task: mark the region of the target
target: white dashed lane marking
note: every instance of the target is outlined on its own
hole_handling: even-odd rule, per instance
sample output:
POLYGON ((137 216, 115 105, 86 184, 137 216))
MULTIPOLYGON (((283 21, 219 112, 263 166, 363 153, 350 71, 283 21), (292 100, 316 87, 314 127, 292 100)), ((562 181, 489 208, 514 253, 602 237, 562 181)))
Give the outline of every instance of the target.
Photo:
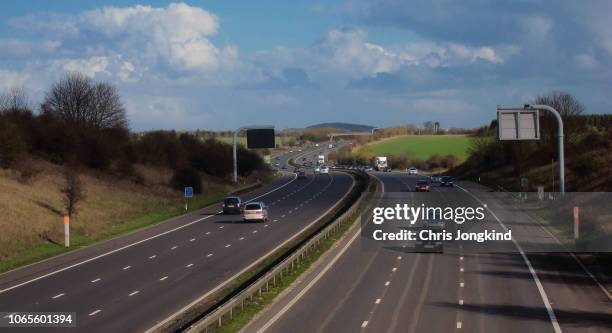
POLYGON ((65 295, 64 293, 59 293, 61 294, 58 294, 52 297, 52 299, 56 299, 61 297, 65 295))
POLYGON ((376 299, 375 304, 379 304, 381 301, 380 297, 379 299, 376 299))
POLYGON ((193 239, 190 239, 190 243, 191 242, 195 241, 195 238, 191 238, 193 239))
POLYGON ((229 248, 231 245, 232 244, 227 244, 226 243, 225 248, 229 248))
POLYGON ((135 295, 139 293, 139 291, 137 290, 133 292, 128 295, 129 297, 130 295, 130 297, 135 295))
POLYGON ((121 269, 123 270, 127 270, 131 268, 131 266, 126 266, 121 269))
POLYGON ((156 255, 153 255, 149 256, 149 259, 153 259, 157 256, 156 255))
POLYGON ((102 278, 97 278, 95 279, 90 281, 91 283, 95 283, 100 281, 101 279, 102 278))
POLYGON ((163 281, 167 279, 169 277, 167 276, 163 276, 165 277, 161 277, 159 280, 159 281, 163 281))
POLYGON ((204 234, 208 235, 212 232, 209 231, 204 234))
POLYGON ((241 238, 238 239, 240 240, 244 240, 245 237, 241 237, 241 238))
POLYGON ((184 267, 189 268, 193 266, 193 264, 191 263, 187 265, 184 267))
POLYGON ((361 324, 361 328, 365 328, 367 326, 368 322, 369 321, 365 321, 361 324))
POLYGON ((174 249, 178 248, 178 246, 174 246, 170 248, 172 249, 170 250, 176 250, 174 249))
POLYGON ((206 256, 209 257, 210 257, 214 254, 212 253, 210 253, 206 256))
POLYGON ((99 313, 100 312, 102 311, 99 309, 96 310, 88 314, 89 316, 93 316, 99 313))

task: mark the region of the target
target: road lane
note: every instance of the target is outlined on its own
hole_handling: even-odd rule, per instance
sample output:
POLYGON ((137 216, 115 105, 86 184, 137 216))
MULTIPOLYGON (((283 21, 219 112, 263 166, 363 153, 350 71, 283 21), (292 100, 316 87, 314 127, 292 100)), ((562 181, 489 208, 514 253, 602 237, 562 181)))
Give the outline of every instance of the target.
POLYGON ((309 175, 307 179, 293 181, 277 191, 266 194, 260 199, 270 205, 270 219, 268 223, 241 223, 237 216, 212 215, 218 211, 218 206, 205 208, 192 218, 207 218, 183 228, 32 282, 0 293, 0 309, 8 311, 76 311, 78 318, 77 331, 100 332, 124 332, 143 331, 154 324, 227 279, 304 228, 345 195, 353 183, 352 177, 343 173, 335 173, 328 175, 309 175), (61 293, 61 297, 52 298, 61 293))
MULTIPOLYGON (((282 299, 246 327, 245 332, 256 331, 265 326, 267 332, 353 332, 358 331, 381 332, 518 332, 553 332, 555 329, 539 291, 520 253, 465 253, 460 249, 442 254, 406 253, 379 245, 374 251, 363 251, 364 244, 373 242, 363 238, 353 243, 328 272, 281 316, 270 316, 288 301, 282 299), (392 260, 401 256, 401 260, 392 260)), ((565 266, 554 266, 560 262, 546 261, 547 257, 557 258, 557 256, 530 254, 529 257, 551 301, 555 315, 563 332, 611 332, 612 312, 605 296, 586 274, 579 274, 582 278, 567 275, 565 266)), ((418 177, 395 173, 372 173, 382 181, 387 192, 404 191, 413 187, 418 177)), ((456 200, 472 201, 469 197, 452 195, 461 189, 433 187, 432 191, 449 192, 445 199, 456 204, 456 200)), ((502 207, 498 207, 490 197, 484 199, 503 219, 509 217, 502 207)), ((538 237, 533 229, 526 229, 523 233, 538 237)), ((567 260, 561 263, 567 265, 569 256, 558 255, 567 260)), ((485 194, 471 188, 479 196, 485 194)))

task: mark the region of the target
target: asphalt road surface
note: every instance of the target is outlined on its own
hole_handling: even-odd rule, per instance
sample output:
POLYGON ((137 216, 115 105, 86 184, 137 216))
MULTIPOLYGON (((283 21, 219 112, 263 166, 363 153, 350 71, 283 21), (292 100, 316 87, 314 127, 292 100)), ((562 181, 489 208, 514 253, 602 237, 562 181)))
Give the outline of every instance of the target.
MULTIPOLYGON (((521 254, 518 250, 511 253, 463 253, 459 250, 448 253, 416 253, 384 246, 377 242, 361 237, 359 226, 355 226, 338 244, 274 303, 244 328, 244 332, 498 332, 612 332, 612 304, 598 284, 567 254, 521 254)), ((450 192, 464 191, 466 197, 484 201, 502 222, 513 220, 514 216, 477 184, 460 182, 458 187, 450 188, 433 187, 431 191, 450 192)), ((383 182, 385 192, 398 192, 413 191, 417 176, 395 173, 374 173, 383 182)), ((518 225, 513 227, 516 236, 527 240, 548 237, 539 227, 518 225)), ((459 197, 448 193, 448 201, 459 197)))
MULTIPOLYGON (((244 201, 257 197, 269 206, 269 221, 265 223, 242 223, 239 215, 225 216, 219 214, 221 207, 217 204, 141 231, 39 263, 0 275, 0 312, 42 311, 68 311, 77 313, 77 328, 70 331, 81 332, 143 332, 198 298, 230 280, 253 263, 304 229, 347 194, 354 182, 350 175, 338 171, 327 175, 308 175, 307 179, 297 180, 293 173, 287 173, 274 183, 242 197, 244 201)), ((291 154, 284 154, 276 161, 285 166, 288 159, 311 151, 295 152, 291 154)), ((62 329, 44 329, 46 333, 62 329)))

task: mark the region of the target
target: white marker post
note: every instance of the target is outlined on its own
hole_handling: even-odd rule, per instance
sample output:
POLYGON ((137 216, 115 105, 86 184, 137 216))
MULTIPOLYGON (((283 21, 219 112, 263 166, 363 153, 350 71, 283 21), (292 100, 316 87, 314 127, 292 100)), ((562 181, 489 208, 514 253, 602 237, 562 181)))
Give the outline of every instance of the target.
POLYGON ((69 225, 70 217, 68 216, 64 216, 64 232, 65 236, 64 240, 65 244, 65 247, 69 247, 70 245, 70 240, 69 225))
POLYGON ((579 239, 579 207, 575 206, 574 208, 573 206, 573 215, 574 221, 573 219, 574 233, 574 239, 577 240, 579 239))

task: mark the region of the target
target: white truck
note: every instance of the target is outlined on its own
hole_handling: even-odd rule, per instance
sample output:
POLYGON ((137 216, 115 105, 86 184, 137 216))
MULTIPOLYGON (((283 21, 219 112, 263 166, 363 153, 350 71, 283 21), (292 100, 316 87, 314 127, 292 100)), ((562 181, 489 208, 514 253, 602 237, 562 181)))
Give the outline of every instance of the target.
POLYGON ((322 165, 325 163, 325 156, 323 155, 318 155, 317 162, 317 164, 322 165))
POLYGON ((374 168, 378 171, 389 171, 388 165, 387 162, 387 157, 381 156, 374 158, 374 168))

